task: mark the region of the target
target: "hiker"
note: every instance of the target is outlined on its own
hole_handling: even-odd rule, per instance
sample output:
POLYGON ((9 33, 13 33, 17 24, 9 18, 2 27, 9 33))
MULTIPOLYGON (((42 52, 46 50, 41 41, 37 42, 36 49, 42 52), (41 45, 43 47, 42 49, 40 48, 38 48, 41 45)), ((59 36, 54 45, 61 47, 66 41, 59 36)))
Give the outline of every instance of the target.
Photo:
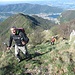
POLYGON ((27 41, 30 39, 27 39, 23 32, 18 29, 17 28, 13 26, 13 27, 10 28, 11 34, 10 33, 9 43, 7 49, 8 51, 11 47, 13 39, 15 42, 15 55, 20 63, 21 60, 20 53, 20 49, 22 51, 25 56, 26 59, 28 55, 27 46, 26 48, 27 41))
POLYGON ((54 44, 56 40, 57 39, 53 36, 52 35, 51 41, 51 45, 55 45, 54 44))

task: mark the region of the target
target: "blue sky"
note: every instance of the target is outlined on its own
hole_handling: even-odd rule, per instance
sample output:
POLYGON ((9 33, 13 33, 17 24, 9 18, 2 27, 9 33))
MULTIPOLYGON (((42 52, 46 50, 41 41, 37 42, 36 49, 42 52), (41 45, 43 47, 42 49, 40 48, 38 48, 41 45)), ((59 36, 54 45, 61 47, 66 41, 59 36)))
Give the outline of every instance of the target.
POLYGON ((0 0, 0 2, 7 2, 10 1, 8 2, 20 1, 47 1, 45 0, 0 0))
MULTIPOLYGON (((15 3, 20 3, 27 2, 25 3, 29 2, 36 1, 34 2, 39 1, 47 1, 45 0, 0 0, 0 4, 6 3, 4 4, 15 3)), ((49 1, 51 0, 46 0, 49 1)))
MULTIPOLYGON (((46 1, 46 0, 0 0, 0 5, 3 4, 9 4, 22 3, 29 3, 33 1, 35 2, 38 1, 46 1)), ((51 1, 52 0, 48 0, 47 1, 51 1)))
POLYGON ((52 2, 53 1, 53 2, 62 2, 63 3, 65 2, 66 3, 66 2, 69 2, 69 3, 72 2, 72 3, 75 3, 75 0, 0 0, 0 6, 1 4, 15 4, 15 3, 32 3, 33 4, 33 2, 34 2, 34 4, 37 3, 39 4, 40 1, 40 4, 42 4, 42 2, 41 1, 52 2), (34 1, 32 2, 32 1, 34 1))
MULTIPOLYGON (((20 2, 24 1, 23 2, 27 1, 25 2, 32 1, 47 1, 45 0, 0 0, 0 2, 18 2, 16 1, 20 2)), ((49 1, 75 1, 75 0, 46 0, 49 1)))

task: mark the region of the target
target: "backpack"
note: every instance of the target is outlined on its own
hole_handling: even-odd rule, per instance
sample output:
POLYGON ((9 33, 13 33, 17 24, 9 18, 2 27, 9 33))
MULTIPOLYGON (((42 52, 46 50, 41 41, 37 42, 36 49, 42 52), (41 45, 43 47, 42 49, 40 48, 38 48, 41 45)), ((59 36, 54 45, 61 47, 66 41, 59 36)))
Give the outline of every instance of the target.
POLYGON ((26 34, 24 28, 18 28, 16 29, 20 31, 18 32, 22 32, 24 34, 25 38, 25 40, 24 40, 26 43, 26 45, 29 41, 29 39, 26 34))
POLYGON ((55 38, 52 38, 51 42, 55 42, 55 38))

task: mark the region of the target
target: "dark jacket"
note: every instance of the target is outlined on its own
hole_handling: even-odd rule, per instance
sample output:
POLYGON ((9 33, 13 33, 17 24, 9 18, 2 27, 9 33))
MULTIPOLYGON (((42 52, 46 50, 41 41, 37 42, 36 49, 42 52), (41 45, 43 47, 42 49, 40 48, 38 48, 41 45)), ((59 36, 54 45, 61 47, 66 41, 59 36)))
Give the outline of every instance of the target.
POLYGON ((12 43, 13 39, 14 40, 16 45, 21 46, 25 46, 22 44, 23 43, 21 42, 26 40, 26 35, 22 32, 21 32, 18 30, 17 30, 15 35, 13 34, 10 35, 9 43, 9 47, 11 47, 12 43))

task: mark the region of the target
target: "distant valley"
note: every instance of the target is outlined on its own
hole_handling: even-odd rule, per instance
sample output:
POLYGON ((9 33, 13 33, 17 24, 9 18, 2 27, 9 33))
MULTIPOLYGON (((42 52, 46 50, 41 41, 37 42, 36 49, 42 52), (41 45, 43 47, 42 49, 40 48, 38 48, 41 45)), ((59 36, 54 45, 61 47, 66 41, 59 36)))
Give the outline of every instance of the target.
POLYGON ((15 14, 22 13, 26 14, 27 15, 31 15, 29 16, 35 15, 39 17, 43 17, 41 18, 51 20, 58 24, 60 24, 60 20, 62 22, 69 21, 70 20, 75 18, 74 17, 74 11, 73 11, 75 6, 73 1, 72 3, 70 0, 65 2, 66 3, 62 2, 64 1, 58 2, 55 0, 55 3, 54 1, 48 2, 50 1, 46 2, 43 1, 41 5, 41 2, 36 3, 34 0, 34 2, 30 4, 31 3, 24 3, 14 4, 0 5, 0 22, 2 22, 8 18, 9 17, 15 14), (67 18, 67 16, 65 18, 65 14, 66 16, 67 14, 68 12, 68 16, 67 18), (68 10, 69 11, 71 12, 69 14, 68 10), (72 17, 70 17, 71 15, 72 13, 72 17), (37 12, 36 10, 37 7, 37 12), (68 21, 68 18, 69 18, 69 20, 68 21), (66 12, 66 14, 64 13, 66 12))
MULTIPOLYGON (((21 12, 25 14, 32 15, 36 15, 41 17, 45 19, 51 20, 50 16, 51 16, 54 14, 55 17, 57 14, 60 14, 63 10, 63 9, 56 7, 54 7, 46 5, 32 4, 24 3, 22 4, 15 4, 5 5, 1 5, 0 8, 1 8, 0 11, 0 22, 4 21, 4 20, 10 16, 12 16, 14 14, 20 13, 21 12), (37 7, 37 12, 36 10, 37 7), (56 14, 56 15, 55 15, 55 14, 56 14)), ((52 17, 52 18, 53 18, 54 17, 52 17)))

